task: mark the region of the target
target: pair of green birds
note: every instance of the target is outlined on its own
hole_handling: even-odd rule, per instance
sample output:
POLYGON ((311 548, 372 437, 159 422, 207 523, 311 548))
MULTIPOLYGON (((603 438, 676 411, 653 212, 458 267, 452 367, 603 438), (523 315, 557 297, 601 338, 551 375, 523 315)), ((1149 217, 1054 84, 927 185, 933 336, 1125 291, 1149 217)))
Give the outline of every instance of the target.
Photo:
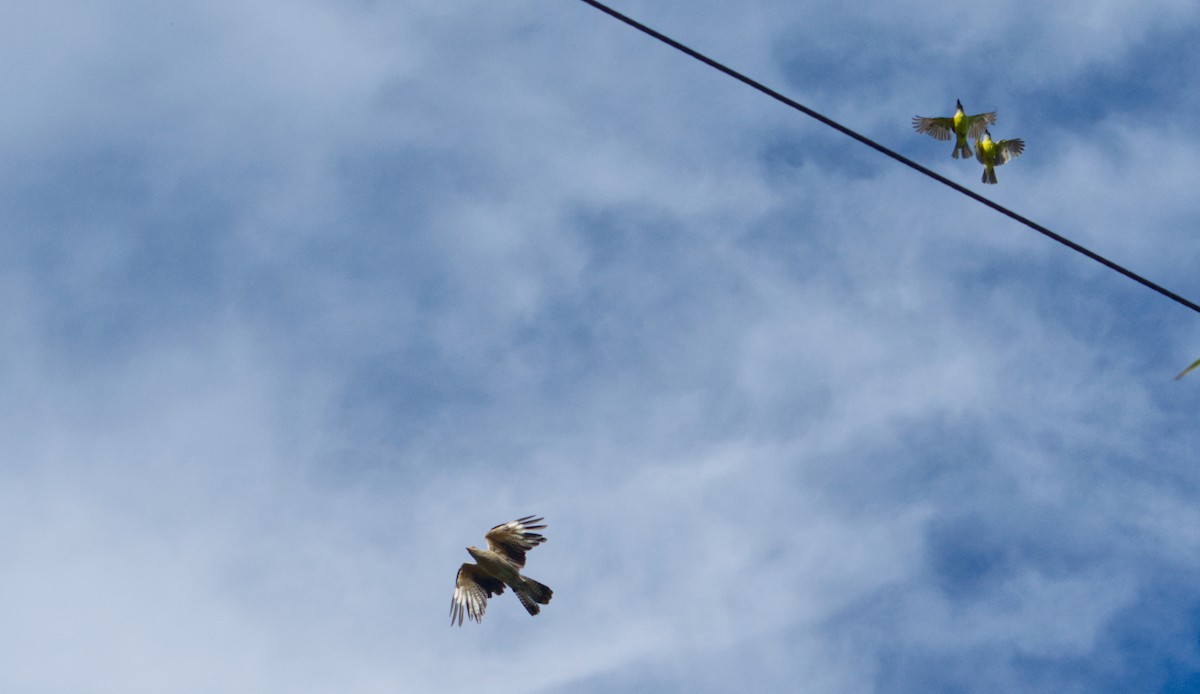
POLYGON ((949 140, 953 135, 957 140, 951 157, 969 159, 973 153, 967 137, 976 139, 975 157, 985 167, 982 182, 986 184, 997 184, 995 168, 1019 156, 1024 151, 1024 142, 1020 139, 993 141, 986 126, 996 123, 997 111, 966 116, 960 100, 956 100, 956 113, 950 117, 913 117, 913 126, 918 133, 927 134, 940 141, 949 140))
MULTIPOLYGON (((968 137, 976 139, 975 158, 985 166, 982 182, 986 184, 997 184, 994 167, 1001 165, 1023 153, 1025 143, 1020 139, 993 141, 986 126, 996 123, 997 111, 972 115, 966 115, 960 100, 957 100, 955 114, 950 117, 934 118, 915 116, 912 122, 917 133, 927 134, 940 141, 950 140, 951 136, 957 137, 952 159, 972 157, 972 150, 968 142, 968 137)), ((1200 370, 1200 358, 1174 377, 1178 380, 1193 371, 1200 370)))

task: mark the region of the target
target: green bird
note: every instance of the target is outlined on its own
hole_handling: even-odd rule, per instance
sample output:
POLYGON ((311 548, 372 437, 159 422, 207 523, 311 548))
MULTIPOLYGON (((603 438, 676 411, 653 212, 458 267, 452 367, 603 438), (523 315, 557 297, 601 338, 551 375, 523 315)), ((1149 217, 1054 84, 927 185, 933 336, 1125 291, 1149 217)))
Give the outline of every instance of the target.
POLYGON ((951 117, 926 117, 914 116, 912 122, 916 131, 921 134, 927 134, 940 141, 949 140, 953 134, 957 139, 952 155, 953 159, 970 159, 973 153, 967 137, 977 140, 987 126, 996 122, 997 111, 966 116, 960 100, 956 100, 956 113, 951 117))
POLYGON ((994 167, 1002 165, 1008 161, 1021 155, 1024 148, 1024 143, 1022 139, 1001 140, 993 143, 989 131, 984 129, 983 138, 976 141, 976 159, 985 166, 982 182, 986 184, 997 184, 994 167))

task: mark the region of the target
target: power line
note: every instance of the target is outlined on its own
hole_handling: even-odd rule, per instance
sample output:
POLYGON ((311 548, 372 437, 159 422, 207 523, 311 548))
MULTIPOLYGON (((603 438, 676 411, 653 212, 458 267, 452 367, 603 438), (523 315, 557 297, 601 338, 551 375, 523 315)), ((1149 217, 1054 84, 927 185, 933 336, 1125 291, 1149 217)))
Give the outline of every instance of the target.
POLYGON ((595 0, 580 0, 585 3, 638 30, 798 111, 955 190, 1058 242, 1200 314, 1200 306, 1161 286, 1013 211, 960 185, 890 149, 746 76, 647 26, 595 0))

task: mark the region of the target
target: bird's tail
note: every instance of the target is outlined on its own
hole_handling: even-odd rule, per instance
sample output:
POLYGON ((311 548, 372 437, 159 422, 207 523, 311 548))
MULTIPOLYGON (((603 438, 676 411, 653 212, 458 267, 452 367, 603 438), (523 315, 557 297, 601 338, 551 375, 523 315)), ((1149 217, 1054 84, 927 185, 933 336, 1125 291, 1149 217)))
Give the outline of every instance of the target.
POLYGON ((982 182, 986 184, 996 184, 997 180, 994 168, 990 167, 985 167, 983 175, 982 182))
POLYGON ((973 157, 973 153, 970 144, 964 139, 958 141, 952 154, 952 158, 957 159, 961 158, 965 160, 969 160, 973 157))
POLYGON ((530 578, 524 577, 524 584, 520 590, 514 591, 519 599, 530 615, 537 615, 540 611, 539 604, 548 604, 552 598, 553 592, 549 587, 530 578))

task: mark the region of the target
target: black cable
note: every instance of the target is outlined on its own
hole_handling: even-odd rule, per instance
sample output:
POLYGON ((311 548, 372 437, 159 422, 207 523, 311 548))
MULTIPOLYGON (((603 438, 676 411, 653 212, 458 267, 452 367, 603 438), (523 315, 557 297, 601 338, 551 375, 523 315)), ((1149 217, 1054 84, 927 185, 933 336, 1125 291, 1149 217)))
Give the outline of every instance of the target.
POLYGON ((1200 306, 1019 214, 936 173, 821 114, 659 32, 595 0, 581 1, 729 76, 793 108, 907 166, 965 195, 1060 243, 1200 314, 1200 306))

